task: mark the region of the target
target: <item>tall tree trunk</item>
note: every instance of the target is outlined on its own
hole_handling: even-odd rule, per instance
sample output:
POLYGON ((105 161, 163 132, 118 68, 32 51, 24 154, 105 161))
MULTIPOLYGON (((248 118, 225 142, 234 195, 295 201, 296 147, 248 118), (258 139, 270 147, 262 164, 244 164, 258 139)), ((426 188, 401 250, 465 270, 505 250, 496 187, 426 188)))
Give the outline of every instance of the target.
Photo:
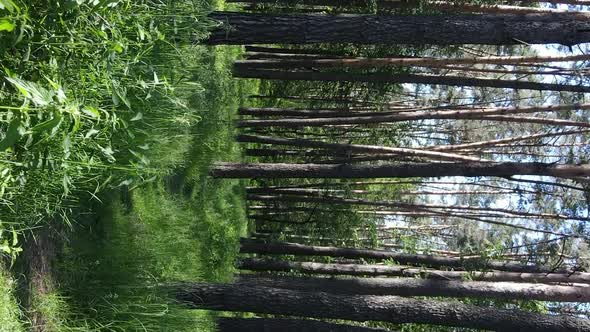
POLYGON ((317 320, 301 319, 277 318, 237 318, 221 317, 217 319, 219 332, 387 332, 390 330, 379 329, 359 326, 331 323, 317 320))
MULTIPOLYGON (((347 6, 353 6, 366 5, 366 0, 338 0, 337 2, 334 0, 279 0, 281 1, 273 0, 229 0, 226 2, 233 3, 286 3, 303 4, 313 6, 334 6, 338 5, 347 6)), ((544 0, 540 1, 535 1, 540 3, 563 4, 582 6, 586 6, 590 5, 590 0, 544 0)), ((404 4, 419 4, 420 2, 416 0, 379 0, 379 2, 388 2, 393 4, 397 3, 404 4)), ((505 3, 520 3, 524 1, 511 0, 509 1, 505 1, 505 3)), ((437 1, 441 3, 445 1, 437 1)))
POLYGON ((300 116, 304 117, 308 116, 321 117, 340 117, 352 113, 352 110, 343 108, 339 109, 296 109, 274 108, 261 108, 241 107, 237 110, 239 115, 262 116, 300 116))
POLYGON ((337 82, 358 82, 381 83, 399 84, 408 83, 415 84, 480 87, 485 87, 511 89, 525 89, 539 91, 547 90, 552 91, 565 91, 585 93, 590 93, 590 87, 577 84, 562 84, 488 78, 475 78, 462 76, 414 74, 366 73, 333 72, 307 71, 300 70, 296 71, 257 69, 243 66, 236 62, 233 73, 234 77, 245 78, 254 78, 276 80, 284 80, 337 82))
MULTIPOLYGON (((248 239, 241 239, 240 253, 248 253, 282 255, 298 255, 339 257, 353 259, 391 259, 401 264, 422 265, 434 267, 443 267, 462 268, 466 267, 490 270, 495 270, 517 272, 551 272, 553 268, 541 266, 528 265, 512 262, 508 262, 488 260, 479 257, 473 258, 467 258, 418 254, 411 254, 401 253, 384 250, 378 250, 304 245, 295 243, 281 242, 268 242, 256 241, 248 239)), ((568 270, 560 271, 565 273, 569 272, 568 270)))
POLYGON ((339 153, 348 153, 355 152, 377 154, 381 153, 415 157, 420 157, 434 160, 453 161, 462 161, 483 162, 482 158, 465 156, 452 153, 445 153, 423 150, 407 148, 389 147, 366 145, 345 144, 335 143, 330 143, 305 139, 291 139, 263 136, 239 135, 236 139, 240 142, 251 142, 269 144, 294 146, 312 148, 318 148, 329 149, 339 153))
MULTIPOLYGON (((421 5, 431 8, 435 8, 444 12, 458 13, 480 13, 503 14, 529 14, 540 13, 567 14, 578 19, 584 19, 588 17, 586 12, 569 12, 565 10, 549 8, 528 7, 504 5, 484 5, 464 3, 455 3, 447 1, 423 1, 377 0, 375 4, 378 10, 389 10, 404 7, 409 7, 421 5)), ((341 0, 337 1, 329 0, 241 0, 230 0, 229 2, 237 3, 262 4, 278 4, 292 6, 297 5, 309 7, 324 7, 328 6, 335 7, 353 7, 364 8, 368 7, 368 2, 361 0, 341 0)))
MULTIPOLYGON (((408 203, 389 201, 383 201, 348 198, 336 196, 328 196, 328 191, 324 190, 322 195, 303 194, 304 192, 299 191, 299 196, 308 196, 306 197, 280 196, 260 196, 252 195, 247 199, 252 200, 274 201, 293 202, 307 202, 321 204, 339 204, 388 207, 414 212, 428 212, 435 213, 439 210, 448 210, 475 211, 483 213, 489 213, 496 212, 495 216, 516 217, 544 219, 590 221, 590 217, 580 216, 571 216, 562 214, 548 213, 536 213, 500 208, 485 207, 466 205, 446 205, 422 203, 408 203)), ((285 190, 292 190, 291 195, 298 192, 291 189, 282 189, 285 190)), ((278 189, 266 189, 272 191, 278 189)), ((297 191, 303 189, 293 189, 297 191)), ((356 193, 354 191, 349 193, 356 193)))
POLYGON ((210 173, 213 177, 226 178, 398 178, 455 176, 470 177, 490 176, 507 177, 518 175, 532 175, 562 177, 585 177, 590 176, 590 164, 577 165, 541 163, 493 162, 491 163, 420 163, 383 165, 309 164, 268 163, 260 164, 230 163, 218 163, 211 169, 210 173))
POLYGON ((178 301, 191 307, 225 311, 237 311, 281 315, 292 315, 306 317, 340 319, 358 321, 383 321, 393 323, 417 323, 503 331, 568 331, 590 331, 590 321, 586 319, 534 313, 513 309, 501 309, 475 306, 453 301, 442 302, 389 296, 353 295, 338 295, 321 292, 314 293, 265 287, 248 287, 237 284, 187 284, 178 289, 176 297, 178 301))
POLYGON ((238 279, 237 283, 253 286, 262 285, 275 288, 299 290, 311 292, 326 292, 336 294, 363 295, 395 295, 407 297, 419 296, 436 297, 454 297, 491 298, 508 300, 521 299, 556 302, 590 302, 590 287, 582 286, 568 286, 526 283, 442 280, 429 280, 406 278, 347 278, 335 277, 329 278, 307 277, 265 277, 254 275, 243 275, 238 279))
POLYGON ((535 140, 543 138, 563 136, 578 134, 588 133, 590 130, 571 130, 569 131, 565 131, 546 133, 535 134, 512 137, 505 138, 492 140, 475 142, 462 144, 448 145, 439 145, 435 146, 425 147, 425 149, 437 151, 453 151, 467 149, 497 146, 503 144, 511 143, 530 140, 535 140))
POLYGON ((529 273, 494 271, 485 272, 471 271, 450 271, 426 269, 407 266, 392 265, 331 264, 311 262, 303 262, 250 258, 239 260, 238 265, 240 269, 262 272, 274 271, 281 272, 295 272, 315 274, 363 276, 385 276, 432 279, 451 280, 464 280, 468 279, 492 282, 557 283, 571 283, 590 284, 590 273, 580 272, 556 273, 529 273))
POLYGON ((211 33, 208 44, 271 44, 276 43, 289 44, 342 43, 373 44, 436 44, 440 45, 477 44, 505 45, 510 44, 538 44, 557 43, 565 45, 573 45, 590 41, 590 21, 568 19, 565 15, 556 17, 550 14, 506 15, 487 14, 477 15, 435 15, 405 16, 393 15, 389 16, 375 15, 273 15, 226 12, 215 12, 209 17, 224 24, 211 33))
POLYGON ((527 7, 503 5, 494 5, 496 4, 486 5, 472 4, 466 3, 456 4, 446 1, 428 1, 426 5, 435 8, 444 12, 457 13, 477 13, 500 14, 536 14, 534 13, 542 14, 544 13, 558 15, 563 15, 572 19, 584 20, 590 18, 589 13, 581 11, 570 11, 562 9, 531 7, 527 7))
MULTIPOLYGON (((386 61, 403 63, 405 61, 399 61, 413 58, 339 58, 335 57, 327 58, 320 56, 272 53, 246 53, 247 60, 239 60, 235 62, 236 67, 255 69, 279 69, 288 70, 308 68, 371 68, 392 67, 395 65, 387 65, 386 61)), ((527 69, 499 69, 474 67, 479 64, 465 66, 461 65, 446 65, 437 63, 437 60, 448 60, 446 59, 431 59, 430 63, 426 62, 412 66, 427 68, 438 71, 445 70, 456 72, 481 73, 489 73, 509 75, 526 75, 579 76, 589 70, 585 69, 577 70, 553 66, 524 63, 518 65, 528 67, 527 69), (540 70, 542 69, 552 69, 550 70, 540 70)), ((461 58, 458 60, 472 60, 468 58, 461 58)), ((421 59, 430 59, 432 58, 418 58, 421 59)))
MULTIPOLYGON (((336 126, 398 122, 414 120, 404 116, 394 115, 347 117, 343 116, 335 118, 276 119, 266 120, 245 120, 237 122, 237 127, 248 128, 271 127, 299 128, 304 127, 336 126)), ((449 115, 448 119, 490 121, 520 123, 532 123, 553 126, 566 126, 590 128, 590 123, 577 121, 549 118, 500 115, 490 115, 472 114, 470 115, 456 117, 449 115)), ((410 137, 421 137, 419 136, 406 135, 410 137)), ((431 136, 426 138, 432 139, 431 136)))
POLYGON ((540 56, 489 56, 454 58, 410 57, 373 58, 357 57, 341 57, 335 56, 329 57, 325 55, 317 54, 307 54, 307 55, 316 57, 311 59, 288 59, 297 54, 288 49, 269 48, 274 52, 254 53, 249 54, 266 54, 273 59, 256 61, 242 60, 237 61, 237 63, 250 63, 247 67, 268 68, 319 67, 331 68, 336 67, 353 67, 364 68, 398 66, 402 66, 437 67, 451 65, 481 65, 485 64, 504 65, 531 65, 556 62, 569 62, 586 61, 590 60, 590 55, 586 54, 574 55, 540 56))
MULTIPOLYGON (((590 60, 590 55, 582 54, 584 55, 560 56, 496 56, 461 58, 442 58, 420 57, 378 58, 368 58, 362 57, 348 58, 344 57, 338 58, 324 58, 317 54, 315 58, 295 59, 276 59, 254 60, 239 60, 235 63, 240 67, 250 68, 285 69, 291 69, 304 67, 325 68, 370 68, 381 67, 402 66, 439 67, 449 65, 478 65, 487 64, 510 65, 536 64, 543 63, 587 61, 590 60)), ((278 54, 291 55, 288 53, 276 53, 278 54)))
POLYGON ((327 57, 334 55, 326 52, 326 50, 321 50, 294 48, 269 47, 248 45, 244 47, 246 52, 267 53, 291 54, 314 55, 319 55, 327 57))
MULTIPOLYGON (((451 110, 436 110, 414 111, 395 113, 376 114, 368 116, 348 116, 343 114, 339 117, 310 118, 306 119, 283 119, 261 120, 246 120, 238 123, 238 127, 245 127, 249 128, 256 127, 278 126, 285 127, 317 126, 332 125, 364 124, 383 123, 390 123, 406 121, 433 119, 480 119, 485 118, 494 119, 495 116, 503 116, 519 114, 544 113, 557 112, 565 112, 577 110, 586 110, 590 109, 590 104, 568 104, 570 105, 519 107, 489 108, 482 108, 451 110)), ((554 120, 552 119, 540 119, 543 120, 554 120)))

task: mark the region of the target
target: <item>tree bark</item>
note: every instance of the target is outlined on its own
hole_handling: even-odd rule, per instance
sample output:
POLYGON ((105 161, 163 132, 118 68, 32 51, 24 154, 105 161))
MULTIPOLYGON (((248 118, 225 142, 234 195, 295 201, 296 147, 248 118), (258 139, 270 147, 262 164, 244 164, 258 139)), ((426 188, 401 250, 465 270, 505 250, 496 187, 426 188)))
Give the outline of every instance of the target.
POLYGON ((237 318, 221 317, 217 319, 219 332, 392 332, 394 331, 359 326, 340 324, 336 324, 317 320, 301 319, 275 318, 237 318))
POLYGON ((267 277, 246 274, 237 279, 237 283, 253 286, 258 285, 275 288, 298 290, 312 292, 326 292, 334 294, 353 295, 394 295, 408 297, 418 296, 437 297, 456 297, 489 298, 509 300, 522 299, 555 302, 590 302, 590 286, 568 286, 526 283, 500 282, 441 280, 429 280, 405 278, 349 278, 333 277, 329 278, 307 277, 267 277))
MULTIPOLYGON (((240 253, 247 253, 281 255, 298 255, 339 257, 353 259, 376 259, 383 260, 390 259, 395 261, 400 264, 421 265, 433 267, 443 267, 462 268, 469 267, 490 270, 495 270, 515 272, 527 272, 531 273, 544 272, 552 272, 552 268, 548 267, 532 265, 527 265, 514 262, 508 262, 489 260, 479 257, 463 258, 459 257, 439 256, 419 254, 411 254, 401 253, 384 250, 378 250, 321 246, 313 246, 284 242, 268 242, 256 241, 248 239, 241 239, 240 253)), ((559 272, 567 273, 569 270, 563 270, 559 272)))
POLYGON ((535 140, 543 138, 563 136, 571 135, 576 134, 588 133, 590 130, 572 130, 568 131, 564 131, 547 133, 534 134, 512 137, 505 138, 492 140, 475 142, 462 144, 448 145, 442 145, 425 147, 425 149, 437 151, 454 151, 458 150, 496 146, 502 144, 512 143, 517 142, 531 140, 535 140))
POLYGON ((534 13, 542 14, 544 13, 558 15, 562 15, 571 19, 582 20, 590 18, 589 14, 587 12, 579 11, 571 11, 560 9, 516 6, 502 5, 481 5, 464 3, 460 4, 455 4, 444 1, 430 1, 426 4, 443 12, 458 13, 477 13, 500 14, 536 14, 534 13))
MULTIPOLYGON (((367 116, 347 116, 344 114, 339 117, 310 118, 308 119, 283 119, 261 120, 246 120, 238 122, 237 126, 250 128, 257 127, 277 126, 284 127, 316 126, 333 125, 363 124, 384 123, 392 123, 406 121, 433 119, 451 119, 455 120, 468 119, 488 119, 492 120, 509 115, 538 113, 561 112, 590 109, 590 104, 572 104, 568 105, 521 107, 491 108, 482 108, 451 110, 442 110, 434 111, 430 110, 420 111, 414 111, 367 116)), ((565 121, 560 119, 549 119, 539 118, 539 120, 556 120, 565 121)))
POLYGON ((378 83, 401 84, 408 83, 415 84, 480 87, 484 87, 510 89, 523 89, 539 91, 564 91, 586 93, 590 93, 590 87, 578 84, 566 84, 548 83, 514 80, 510 80, 487 78, 475 78, 462 76, 414 74, 366 73, 333 72, 307 71, 300 70, 296 71, 259 69, 247 67, 237 62, 234 67, 233 76, 241 78, 252 78, 276 80, 315 81, 332 82, 336 81, 378 83))
MULTIPOLYGON (((573 12, 559 9, 501 5, 484 5, 464 3, 457 3, 446 1, 429 1, 421 2, 417 1, 387 0, 377 0, 376 5, 378 10, 384 9, 389 10, 404 7, 410 7, 419 5, 423 5, 440 10, 444 12, 459 13, 481 13, 504 14, 520 14, 543 13, 565 14, 578 19, 584 19, 588 17, 586 12, 573 12)), ((227 2, 238 3, 248 3, 253 5, 260 4, 271 4, 292 5, 302 5, 308 7, 324 7, 328 6, 337 7, 349 7, 366 8, 370 4, 366 1, 360 0, 341 0, 337 1, 325 0, 277 0, 231 0, 227 2)), ((575 1, 565 1, 568 2, 577 2, 575 1)))
MULTIPOLYGON (((307 0, 301 1, 279 0, 229 0, 226 2, 233 3, 288 3, 303 4, 315 6, 328 6, 341 5, 345 6, 366 5, 366 2, 362 0, 339 0, 336 2, 333 0, 307 0)), ((556 4, 565 4, 581 6, 590 5, 590 0, 545 0, 537 2, 556 4)), ((410 4, 414 3, 418 5, 418 1, 414 0, 379 0, 379 2, 388 2, 393 4, 397 3, 404 4, 410 4)), ((520 3, 523 1, 515 0, 513 1, 504 1, 507 3, 520 3)), ((437 1, 439 2, 446 3, 445 1, 437 1)))
MULTIPOLYGON (((320 55, 316 55, 315 58, 295 59, 237 60, 236 65, 247 68, 290 69, 305 67, 324 68, 367 68, 399 66, 404 66, 437 67, 449 65, 477 65, 486 64, 509 65, 536 64, 542 63, 586 61, 590 60, 590 55, 558 56, 494 56, 463 58, 441 58, 419 57, 379 58, 368 58, 362 57, 348 58, 344 57, 338 58, 324 58, 320 55)), ((281 53, 285 55, 289 54, 281 53)))
MULTIPOLYGON (((409 60, 414 58, 380 58, 376 59, 368 58, 346 58, 338 57, 324 58, 319 55, 314 56, 310 55, 285 54, 273 53, 246 53, 247 60, 239 60, 234 63, 238 67, 253 69, 286 69, 290 70, 308 68, 371 68, 394 68, 395 65, 390 65, 387 63, 404 62, 398 60, 409 60)), ((443 71, 478 73, 488 73, 508 75, 540 75, 563 76, 579 76, 589 70, 585 69, 576 70, 554 66, 530 63, 522 63, 517 66, 525 66, 529 69, 499 69, 474 67, 479 64, 465 66, 461 65, 450 65, 438 64, 436 60, 448 60, 446 59, 432 59, 430 63, 426 62, 412 66, 417 67, 428 68, 436 72, 443 71), (540 70, 543 68, 547 68, 552 70, 540 70)), ((458 60, 471 60, 468 58, 461 58, 458 60)), ((417 58, 420 59, 430 59, 428 58, 417 58)), ((444 75, 453 76, 447 73, 444 75)))
POLYGON ((350 153, 355 152, 377 154, 394 154, 404 156, 420 157, 434 160, 484 162, 481 158, 465 156, 452 153, 446 153, 407 148, 388 147, 368 145, 345 144, 337 143, 330 143, 305 139, 292 139, 264 136, 240 135, 236 138, 238 142, 248 142, 292 146, 312 148, 316 148, 329 149, 339 153, 350 153))
MULTIPOLYGON (((474 211, 484 213, 497 212, 496 216, 546 219, 561 220, 569 220, 590 221, 590 217, 578 216, 570 216, 562 214, 550 213, 536 213, 500 208, 485 207, 466 205, 446 205, 422 203, 408 203, 389 201, 383 201, 348 198, 336 196, 328 196, 329 192, 324 190, 322 195, 310 195, 308 192, 305 196, 300 190, 299 195, 308 197, 276 196, 262 196, 252 195, 247 199, 252 200, 275 201, 298 202, 307 202, 321 204, 345 204, 350 205, 373 206, 396 208, 402 210, 414 212, 429 212, 434 213, 447 210, 474 211)), ((292 190, 291 195, 297 192, 292 190)), ((281 193, 275 191, 275 195, 281 193)), ((267 189, 271 191, 276 189, 267 189)))
POLYGON ((407 266, 394 265, 328 264, 324 263, 287 261, 252 258, 244 258, 237 263, 240 269, 262 272, 274 271, 281 272, 290 272, 294 271, 302 273, 333 275, 368 276, 386 276, 431 279, 452 280, 464 280, 469 279, 481 281, 496 282, 541 283, 567 283, 590 284, 590 273, 582 272, 560 273, 528 273, 493 271, 486 272, 472 271, 451 271, 424 269, 407 266))
POLYGON ((490 176, 507 177, 518 175, 532 175, 562 177, 584 177, 590 175, 590 164, 576 165, 562 164, 538 163, 492 162, 490 163, 425 163, 378 165, 316 164, 298 164, 276 163, 251 164, 241 163, 218 163, 211 169, 210 173, 213 177, 224 178, 398 178, 455 176, 470 177, 490 176))
POLYGON ((505 45, 510 44, 540 44, 557 43, 569 46, 590 41, 590 21, 568 19, 565 15, 557 16, 549 14, 506 15, 492 14, 470 15, 438 15, 405 16, 395 15, 386 16, 380 15, 336 15, 332 16, 312 15, 276 15, 227 12, 215 12, 209 16, 223 25, 212 32, 207 42, 212 45, 225 44, 277 44, 351 43, 364 44, 435 44, 442 45, 475 44, 505 45))
POLYGON ((250 312, 280 315, 290 315, 306 317, 341 319, 357 321, 383 321, 397 324, 404 323, 417 323, 505 331, 590 331, 590 321, 581 318, 539 314, 513 309, 509 310, 468 305, 453 301, 442 302, 389 296, 353 295, 338 295, 320 292, 316 293, 263 287, 248 287, 237 284, 185 284, 177 290, 176 297, 178 301, 190 307, 214 310, 250 312))
POLYGON ((296 109, 274 108, 261 108, 241 107, 237 110, 239 115, 262 116, 299 116, 306 117, 304 116, 325 117, 342 117, 353 112, 349 109, 296 109))

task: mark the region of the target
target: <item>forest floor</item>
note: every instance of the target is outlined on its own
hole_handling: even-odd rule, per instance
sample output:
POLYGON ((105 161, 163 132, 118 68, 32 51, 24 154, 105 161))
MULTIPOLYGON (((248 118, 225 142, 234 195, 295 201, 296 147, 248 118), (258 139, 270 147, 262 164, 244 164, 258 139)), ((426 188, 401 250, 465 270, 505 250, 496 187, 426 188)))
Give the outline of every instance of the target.
POLYGON ((0 332, 35 331, 90 331, 109 330, 120 331, 151 330, 174 331, 208 331, 213 325, 214 313, 186 310, 175 306, 153 286, 170 281, 224 281, 232 278, 240 237, 247 233, 243 182, 211 179, 207 175, 210 164, 219 160, 238 160, 242 157, 234 139, 234 119, 238 106, 244 103, 244 99, 258 88, 251 82, 231 79, 230 65, 240 52, 239 48, 205 49, 198 78, 204 92, 195 94, 191 104, 200 120, 191 128, 192 140, 162 149, 161 158, 181 153, 183 158, 179 159, 168 176, 131 190, 114 190, 100 196, 100 201, 87 202, 89 208, 76 219, 72 227, 43 227, 29 234, 21 254, 11 274, 0 270, 0 332))

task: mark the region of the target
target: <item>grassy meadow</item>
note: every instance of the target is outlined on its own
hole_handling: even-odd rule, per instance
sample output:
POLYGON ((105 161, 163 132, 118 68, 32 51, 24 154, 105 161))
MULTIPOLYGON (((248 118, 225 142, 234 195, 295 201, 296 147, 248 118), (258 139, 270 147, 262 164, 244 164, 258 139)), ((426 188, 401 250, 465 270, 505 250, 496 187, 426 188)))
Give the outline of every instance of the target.
POLYGON ((229 66, 242 50, 238 48, 210 48, 198 44, 212 26, 205 14, 220 4, 197 1, 26 1, 0 0, 0 220, 0 250, 5 264, 0 268, 0 331, 207 331, 213 327, 213 314, 177 308, 158 288, 163 283, 184 280, 221 281, 231 279, 239 236, 247 232, 242 182, 213 180, 207 177, 208 166, 215 160, 239 160, 240 152, 233 142, 233 118, 238 106, 258 88, 251 82, 232 80, 229 66))

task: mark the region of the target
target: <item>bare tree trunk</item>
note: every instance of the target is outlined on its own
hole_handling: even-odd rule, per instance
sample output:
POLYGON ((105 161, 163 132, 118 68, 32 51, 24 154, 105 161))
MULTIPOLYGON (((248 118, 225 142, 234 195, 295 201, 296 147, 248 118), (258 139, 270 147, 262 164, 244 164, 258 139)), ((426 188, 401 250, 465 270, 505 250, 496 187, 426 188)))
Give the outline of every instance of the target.
POLYGON ((486 308, 452 301, 441 302, 390 296, 350 295, 338 295, 321 292, 315 293, 256 286, 248 287, 237 284, 185 284, 178 289, 176 297, 178 301, 191 307, 225 311, 235 311, 282 315, 292 315, 305 317, 343 319, 357 321, 383 321, 393 323, 418 323, 504 331, 590 331, 590 321, 581 318, 539 314, 513 309, 486 308))
POLYGON ((586 177, 590 175, 590 164, 577 165, 542 163, 490 162, 492 163, 425 163, 385 165, 305 164, 270 163, 258 164, 230 163, 218 163, 211 169, 210 173, 213 177, 226 178, 397 178, 454 176, 471 177, 489 176, 506 177, 517 175, 532 175, 562 177, 586 177))
POLYGON ((549 133, 545 133, 528 135, 492 140, 468 143, 463 144, 449 145, 444 145, 425 147, 425 149, 439 151, 451 151, 467 149, 487 147, 510 143, 532 140, 543 138, 563 136, 575 134, 588 133, 590 130, 571 130, 569 131, 565 131, 549 133))
POLYGON ((461 76, 441 75, 373 73, 369 74, 361 73, 337 72, 305 71, 301 70, 295 71, 277 70, 257 69, 243 66, 236 62, 233 73, 234 77, 245 78, 253 78, 277 80, 316 81, 332 82, 336 81, 401 84, 405 83, 435 85, 483 87, 510 89, 525 89, 539 91, 547 90, 552 91, 565 91, 586 93, 590 92, 590 87, 577 84, 563 84, 486 78, 476 78, 461 76))
MULTIPOLYGON (((366 5, 366 2, 362 0, 338 0, 337 2, 334 0, 304 0, 302 1, 288 0, 228 0, 229 3, 277 3, 275 2, 284 3, 293 3, 304 4, 310 6, 334 6, 338 5, 345 6, 362 6, 366 5)), ((544 0, 540 1, 535 1, 540 3, 563 4, 582 6, 586 6, 590 5, 590 0, 544 0)), ((389 3, 396 4, 394 3, 407 4, 418 4, 419 2, 415 0, 379 0, 379 3, 389 3)), ((505 1, 505 3, 520 3, 524 1, 511 0, 509 1, 505 1)), ((437 1, 441 3, 448 3, 445 1, 437 1)), ((530 7, 522 7, 526 9, 530 7)))
POLYGON ((274 271, 281 272, 290 272, 294 271, 302 273, 333 275, 370 276, 385 276, 449 280, 464 280, 468 279, 492 282, 545 283, 567 283, 590 284, 590 273, 580 272, 558 273, 528 273, 491 271, 487 272, 471 271, 454 271, 434 270, 407 266, 391 265, 330 264, 322 263, 273 260, 252 258, 248 258, 239 260, 238 265, 240 269, 262 272, 274 271))
MULTIPOLYGON (((418 120, 435 119, 495 119, 496 116, 504 117, 508 115, 537 113, 564 112, 576 110, 586 110, 590 109, 590 104, 572 104, 570 105, 546 106, 522 107, 492 108, 458 109, 460 110, 417 111, 403 112, 390 114, 367 116, 351 116, 341 115, 340 117, 328 118, 292 119, 254 120, 246 120, 238 123, 238 127, 260 127, 275 126, 290 127, 313 126, 336 125, 386 123, 418 120)), ((541 119, 539 120, 554 120, 554 119, 541 119)))
POLYGON ((254 68, 279 69, 290 69, 306 67, 323 68, 373 68, 397 66, 403 66, 438 67, 450 65, 481 65, 486 64, 509 65, 537 64, 542 63, 587 61, 590 60, 590 55, 558 56, 496 56, 461 58, 441 58, 419 57, 379 58, 366 58, 362 57, 350 58, 343 57, 339 58, 323 58, 319 54, 315 58, 297 59, 271 59, 241 60, 235 61, 239 67, 254 68))
POLYGON ((240 142, 251 142, 269 144, 294 146, 312 148, 320 148, 333 150, 337 152, 346 154, 354 152, 369 153, 374 154, 378 153, 393 154, 405 156, 428 158, 433 160, 454 161, 462 161, 483 162, 482 158, 465 156, 452 153, 445 153, 423 150, 407 148, 388 147, 367 145, 361 145, 333 143, 303 139, 291 139, 263 136, 239 135, 236 139, 240 142))
POLYGON ((344 108, 338 109, 295 109, 273 108, 261 108, 241 107, 237 110, 239 115, 261 116, 299 116, 330 117, 340 117, 344 115, 350 114, 353 110, 344 108))
POLYGON ((445 12, 458 13, 477 13, 500 14, 533 14, 537 13, 540 14, 547 13, 545 14, 563 15, 572 19, 576 19, 580 20, 589 19, 589 16, 587 12, 575 11, 569 11, 560 9, 516 6, 502 5, 482 5, 465 3, 455 4, 444 1, 429 1, 427 5, 445 12))
POLYGON ((407 297, 419 296, 436 297, 456 297, 491 298, 508 300, 521 299, 556 302, 590 302, 590 287, 582 286, 567 286, 527 283, 442 280, 429 280, 406 278, 345 278, 335 277, 329 278, 307 277, 264 277, 246 274, 238 279, 237 283, 253 286, 262 285, 275 288, 299 290, 311 292, 327 292, 335 294, 364 295, 395 295, 407 297))
POLYGON ((339 16, 303 15, 272 15, 223 12, 215 12, 209 17, 224 24, 210 34, 208 44, 271 44, 276 43, 289 44, 342 43, 373 44, 436 44, 440 45, 467 44, 481 44, 502 45, 528 43, 533 44, 559 43, 565 45, 572 45, 590 41, 590 21, 572 20, 563 16, 556 17, 552 14, 506 15, 491 14, 471 15, 410 16, 354 15, 339 16))
POLYGON ((237 318, 221 317, 217 319, 219 332, 393 332, 388 330, 359 326, 331 323, 318 320, 279 318, 237 318))
MULTIPOLYGON (((326 195, 328 191, 323 191, 324 195, 311 195, 307 194, 308 197, 273 196, 269 197, 265 196, 260 197, 256 196, 247 197, 248 199, 257 200, 277 201, 298 202, 307 202, 329 204, 344 204, 353 205, 376 206, 396 208, 408 211, 417 212, 429 212, 434 213, 438 210, 456 210, 485 212, 498 212, 497 216, 504 216, 505 214, 514 216, 543 219, 570 220, 589 221, 590 217, 578 216, 570 216, 561 214, 543 213, 536 213, 500 208, 494 208, 464 205, 443 205, 423 203, 408 203, 388 201, 378 201, 332 196, 326 195)), ((267 189, 271 191, 276 189, 267 189)))
MULTIPOLYGON (((388 10, 403 7, 408 7, 420 5, 424 5, 431 8, 435 8, 444 12, 459 13, 478 13, 501 14, 532 14, 539 13, 566 14, 573 18, 580 19, 584 19, 588 17, 585 12, 571 12, 564 10, 548 8, 528 7, 504 5, 484 5, 464 3, 456 3, 445 1, 427 1, 423 2, 403 0, 377 0, 376 5, 378 10, 388 10)), ((238 3, 263 4, 300 5, 308 7, 353 7, 364 8, 368 7, 368 2, 361 0, 341 0, 337 1, 325 0, 304 0, 300 1, 288 0, 231 0, 228 2, 238 3)), ((577 2, 575 1, 565 1, 568 2, 577 2)), ((581 3, 587 3, 583 0, 581 3)))
MULTIPOLYGON (((451 267, 455 268, 474 267, 480 267, 484 269, 488 269, 504 271, 537 273, 538 272, 552 272, 553 268, 533 265, 527 265, 514 262, 508 262, 489 260, 479 257, 473 258, 467 258, 418 254, 411 254, 401 253, 384 250, 379 250, 348 248, 313 246, 284 242, 270 242, 268 243, 246 239, 241 239, 240 253, 272 254, 277 255, 296 255, 340 257, 354 259, 391 259, 401 264, 422 265, 434 267, 451 267)), ((568 270, 559 270, 564 273, 571 272, 568 270)))
POLYGON ((327 57, 331 55, 324 50, 316 50, 314 49, 310 50, 308 49, 294 48, 271 47, 248 45, 245 46, 245 51, 248 52, 271 53, 293 54, 308 55, 319 55, 327 57))

